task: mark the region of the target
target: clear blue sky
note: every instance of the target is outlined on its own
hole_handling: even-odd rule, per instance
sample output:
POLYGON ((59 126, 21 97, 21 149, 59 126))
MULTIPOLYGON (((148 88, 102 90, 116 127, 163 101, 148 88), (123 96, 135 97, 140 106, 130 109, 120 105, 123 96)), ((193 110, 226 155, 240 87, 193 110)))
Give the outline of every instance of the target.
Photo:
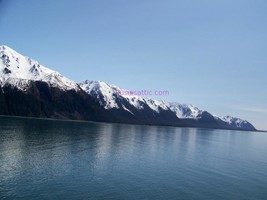
POLYGON ((0 0, 0 32, 1 44, 7 45, 21 53, 37 60, 44 65, 58 71, 62 74, 78 82, 85 80, 102 80, 129 89, 169 90, 171 95, 162 97, 165 100, 191 103, 214 114, 221 115, 228 114, 246 119, 253 123, 258 129, 267 129, 267 0, 261 0, 133 0, 48 0, 44 1, 28 0, 0 0))

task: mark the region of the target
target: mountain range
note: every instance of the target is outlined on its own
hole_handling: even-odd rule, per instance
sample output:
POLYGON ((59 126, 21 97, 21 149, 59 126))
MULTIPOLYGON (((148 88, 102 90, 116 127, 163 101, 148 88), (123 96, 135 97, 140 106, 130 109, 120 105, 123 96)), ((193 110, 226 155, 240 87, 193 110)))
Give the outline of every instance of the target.
POLYGON ((225 116, 221 117, 213 115, 207 111, 198 108, 190 104, 182 104, 175 102, 168 102, 159 100, 155 100, 135 95, 121 95, 122 89, 114 85, 106 83, 102 81, 91 81, 87 80, 79 84, 55 71, 43 66, 36 61, 28 57, 23 56, 7 46, 0 46, 0 115, 5 115, 62 119, 83 120, 89 120, 106 122, 123 123, 153 125, 161 125, 186 127, 218 128, 223 129, 246 130, 256 130, 252 124, 245 120, 229 116, 225 116))

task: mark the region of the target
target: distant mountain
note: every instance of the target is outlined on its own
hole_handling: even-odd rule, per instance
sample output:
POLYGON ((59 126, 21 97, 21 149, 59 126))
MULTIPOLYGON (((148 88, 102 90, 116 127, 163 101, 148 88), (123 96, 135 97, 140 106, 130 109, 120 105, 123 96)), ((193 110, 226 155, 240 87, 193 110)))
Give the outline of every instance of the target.
POLYGON ((178 126, 232 129, 245 130, 256 130, 250 123, 245 120, 228 116, 224 117, 218 117, 191 105, 174 103, 144 98, 140 96, 128 95, 121 95, 122 88, 99 81, 86 81, 80 84, 75 83, 74 81, 65 77, 59 73, 41 65, 36 61, 20 54, 6 46, 0 46, 0 115, 8 115, 36 117, 88 120, 137 124, 178 126))
POLYGON ((210 128, 236 129, 249 130, 256 130, 248 121, 236 118, 230 116, 218 117, 196 107, 190 104, 170 103, 163 101, 149 99, 134 95, 121 95, 124 90, 114 85, 108 84, 102 81, 89 81, 87 80, 79 84, 83 90, 96 99, 100 104, 104 108, 109 112, 117 116, 121 122, 125 122, 145 124, 155 124, 179 126, 201 127, 210 128))
POLYGON ((80 84, 81 88, 85 91, 91 96, 94 97, 107 112, 110 115, 116 116, 116 121, 118 122, 139 124, 162 125, 173 125, 177 122, 177 118, 174 112, 171 111, 170 108, 165 105, 164 102, 142 98, 138 96, 122 96, 118 94, 121 90, 117 87, 113 85, 108 85, 107 83, 100 81, 86 81, 80 84))

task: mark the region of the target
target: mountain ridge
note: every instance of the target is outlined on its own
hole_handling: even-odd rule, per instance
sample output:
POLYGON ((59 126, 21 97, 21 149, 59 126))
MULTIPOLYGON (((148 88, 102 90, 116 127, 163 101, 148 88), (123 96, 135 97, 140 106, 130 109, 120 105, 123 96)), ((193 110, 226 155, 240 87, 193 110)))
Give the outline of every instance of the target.
POLYGON ((246 127, 253 127, 248 121, 239 118, 228 116, 224 116, 220 117, 211 114, 207 111, 199 109, 191 104, 182 104, 175 102, 170 103, 165 101, 150 99, 135 95, 121 95, 120 91, 125 90, 114 85, 106 83, 102 81, 93 81, 87 80, 79 84, 81 88, 89 94, 95 97, 100 102, 101 106, 108 110, 116 109, 117 110, 123 110, 128 112, 134 115, 134 112, 137 110, 144 110, 144 104, 148 105, 150 112, 154 112, 159 113, 163 111, 172 111, 176 115, 179 120, 189 121, 195 120, 191 123, 199 124, 197 125, 202 126, 204 122, 202 124, 198 121, 203 121, 208 118, 214 121, 220 126, 230 128, 232 129, 246 127), (135 107, 135 110, 131 109, 131 106, 135 107))
POLYGON ((121 88, 111 84, 108 84, 102 81, 91 81, 87 80, 79 84, 55 71, 43 66, 36 61, 20 54, 7 46, 3 45, 0 48, 0 114, 36 117, 59 118, 112 122, 138 124, 160 125, 181 126, 213 128, 236 129, 241 130, 256 130, 254 126, 247 121, 229 116, 218 117, 209 113, 208 111, 202 110, 190 104, 182 104, 175 102, 169 102, 145 98, 134 95, 120 95, 121 88))

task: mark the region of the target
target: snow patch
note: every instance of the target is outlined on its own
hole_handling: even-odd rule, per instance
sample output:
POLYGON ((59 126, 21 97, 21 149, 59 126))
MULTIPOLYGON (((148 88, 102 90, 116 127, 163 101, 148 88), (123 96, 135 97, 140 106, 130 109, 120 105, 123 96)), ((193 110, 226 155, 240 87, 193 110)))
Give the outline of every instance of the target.
POLYGON ((79 86, 73 81, 63 76, 59 73, 41 65, 36 61, 20 54, 10 48, 6 46, 0 46, 0 82, 2 86, 8 84, 16 87, 21 90, 26 90, 29 85, 29 81, 40 81, 47 82, 50 86, 59 88, 63 90, 69 90, 73 89, 77 91, 80 90, 79 86))

